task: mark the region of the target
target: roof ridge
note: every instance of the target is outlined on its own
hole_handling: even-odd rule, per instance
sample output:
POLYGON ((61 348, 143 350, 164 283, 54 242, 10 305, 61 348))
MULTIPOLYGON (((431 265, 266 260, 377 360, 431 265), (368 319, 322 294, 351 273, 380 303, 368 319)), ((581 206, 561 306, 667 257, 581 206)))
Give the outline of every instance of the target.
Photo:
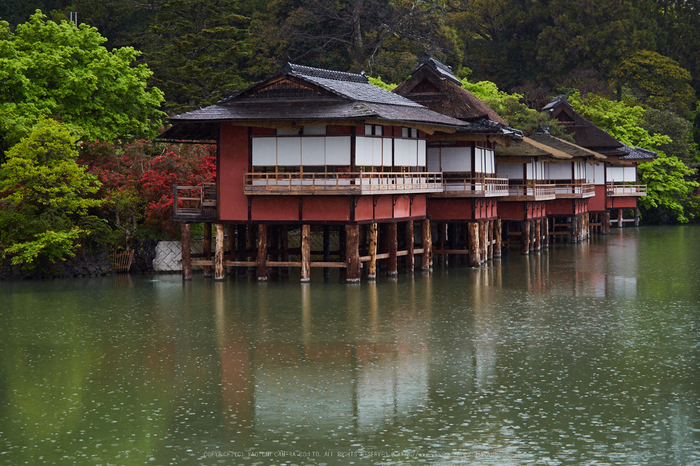
POLYGON ((288 62, 282 67, 281 71, 283 74, 287 73, 291 73, 304 76, 358 83, 369 84, 369 80, 365 75, 331 70, 300 65, 288 62))

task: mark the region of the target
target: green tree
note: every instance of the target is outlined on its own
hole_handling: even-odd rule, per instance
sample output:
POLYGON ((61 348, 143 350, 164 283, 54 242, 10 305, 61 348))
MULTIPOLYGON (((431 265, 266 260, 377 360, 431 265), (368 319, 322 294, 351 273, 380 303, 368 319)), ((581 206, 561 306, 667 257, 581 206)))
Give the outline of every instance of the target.
POLYGON ((672 143, 672 138, 665 134, 651 134, 644 128, 646 109, 629 101, 615 101, 591 94, 584 99, 577 93, 569 97, 569 101, 577 111, 601 128, 608 130, 613 137, 626 144, 657 151, 657 158, 652 161, 638 164, 638 175, 640 182, 647 184, 647 196, 640 198, 640 205, 647 210, 667 210, 678 222, 688 222, 684 208, 698 183, 687 179, 696 172, 674 155, 667 155, 658 148, 672 143))
POLYGON ((539 127, 546 128, 555 136, 566 140, 572 140, 571 136, 565 132, 556 119, 552 119, 548 114, 536 111, 528 107, 523 101, 523 96, 516 93, 509 93, 499 90, 495 83, 489 81, 469 82, 466 78, 462 80, 462 87, 470 91, 489 106, 513 127, 522 130, 526 136, 534 133, 539 127))
POLYGON ((146 81, 152 74, 146 65, 133 66, 139 53, 132 48, 126 47, 109 51, 101 45, 105 40, 96 29, 83 24, 78 28, 67 22, 56 23, 49 20, 38 10, 28 22, 17 26, 14 33, 10 31, 8 23, 0 20, 0 151, 6 150, 28 134, 42 116, 60 119, 81 139, 90 140, 102 139, 113 140, 155 135, 161 124, 163 113, 157 109, 163 99, 161 91, 156 88, 148 88, 146 81))
POLYGON ((258 74, 275 72, 283 61, 291 61, 308 65, 355 72, 365 71, 373 75, 379 75, 393 82, 402 81, 415 66, 421 54, 426 51, 440 58, 448 55, 454 57, 460 54, 455 33, 445 23, 448 12, 447 2, 441 1, 430 2, 405 0, 282 0, 269 3, 269 11, 260 11, 254 15, 249 38, 253 56, 262 60, 261 64, 252 64, 258 74))
POLYGON ((597 72, 601 80, 609 79, 622 58, 641 48, 642 44, 654 44, 654 35, 645 27, 646 19, 636 2, 629 0, 611 0, 603 2, 596 0, 581 0, 574 2, 567 0, 553 0, 546 6, 551 23, 543 28, 537 40, 539 77, 553 83, 557 80, 568 75, 574 70, 587 69, 597 72))
POLYGON ((658 145, 658 149, 671 156, 676 156, 685 163, 692 163, 700 161, 698 158, 697 144, 693 141, 693 127, 692 123, 672 112, 663 110, 659 110, 652 108, 647 108, 644 113, 644 120, 641 125, 652 135, 659 134, 669 136, 671 140, 670 142, 658 145))
POLYGON ((73 256, 82 239, 86 239, 92 233, 81 226, 81 220, 88 215, 90 209, 100 207, 102 200, 91 198, 99 189, 98 180, 76 164, 78 153, 75 148, 74 140, 66 126, 52 119, 42 118, 27 136, 7 152, 7 160, 0 168, 0 248, 4 255, 11 255, 13 264, 23 264, 28 268, 35 267, 43 257, 52 262, 73 256))
POLYGON ((672 111, 686 118, 690 116, 690 112, 695 102, 695 92, 690 85, 691 75, 674 60, 649 50, 642 50, 634 53, 630 56, 622 60, 614 75, 620 89, 624 86, 628 86, 634 98, 642 104, 661 110, 672 111))

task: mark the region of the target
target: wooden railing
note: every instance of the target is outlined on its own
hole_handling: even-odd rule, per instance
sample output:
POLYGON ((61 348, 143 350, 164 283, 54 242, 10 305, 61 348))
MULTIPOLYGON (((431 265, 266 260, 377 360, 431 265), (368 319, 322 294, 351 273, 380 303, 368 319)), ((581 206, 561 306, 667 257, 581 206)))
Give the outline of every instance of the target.
POLYGON ((428 172, 362 172, 314 173, 286 172, 284 173, 245 173, 244 193, 248 195, 302 195, 323 194, 332 195, 355 194, 381 194, 410 192, 415 193, 422 193, 443 192, 442 173, 428 172))
POLYGON ((595 196, 595 185, 592 183, 584 183, 557 183, 555 186, 555 193, 557 198, 587 198, 595 196))
POLYGON ((504 200, 513 200, 517 201, 522 200, 552 200, 556 198, 556 185, 552 184, 530 184, 526 185, 508 185, 508 199, 504 200))
POLYGON ((214 218, 216 215, 216 186, 212 183, 206 183, 201 186, 174 186, 174 200, 173 205, 175 218, 198 217, 214 218))
POLYGON ((632 184, 623 182, 608 182, 606 186, 606 190, 607 196, 611 197, 615 197, 636 196, 642 197, 647 195, 647 185, 632 184))
POLYGON ((451 178, 445 177, 443 180, 444 190, 442 196, 449 197, 492 197, 507 196, 509 193, 508 182, 508 178, 480 177, 458 178, 451 178))

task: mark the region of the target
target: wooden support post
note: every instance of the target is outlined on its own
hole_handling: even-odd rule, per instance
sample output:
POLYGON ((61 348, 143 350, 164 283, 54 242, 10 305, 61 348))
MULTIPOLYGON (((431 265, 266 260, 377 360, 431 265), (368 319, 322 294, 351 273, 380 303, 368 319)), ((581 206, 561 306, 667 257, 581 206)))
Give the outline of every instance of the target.
MULTIPOLYGON (((238 225, 238 248, 237 261, 247 261, 247 225, 238 225)), ((238 267, 238 275, 242 277, 246 275, 246 267, 238 267)))
POLYGON ((487 226, 488 246, 488 259, 492 259, 494 256, 494 231, 495 222, 491 220, 486 222, 487 226))
POLYGON ((481 248, 480 255, 480 262, 485 262, 488 258, 488 241, 487 222, 483 221, 479 222, 480 246, 480 250, 481 248))
POLYGON ((387 275, 396 275, 398 271, 397 251, 398 247, 397 226, 397 222, 393 221, 388 223, 387 234, 388 249, 389 257, 387 263, 387 275))
POLYGON ((640 211, 638 207, 635 207, 634 210, 634 226, 637 227, 639 226, 640 216, 640 211))
POLYGON ((422 221, 422 246, 424 251, 421 257, 421 270, 429 270, 431 265, 432 260, 432 248, 431 227, 429 218, 422 221))
POLYGON ((356 282, 360 280, 361 266, 359 251, 359 226, 356 224, 345 226, 346 234, 346 281, 351 282, 356 282))
POLYGON ((493 221, 494 226, 493 230, 494 242, 494 257, 501 257, 502 253, 502 223, 501 219, 497 219, 493 221))
POLYGON ((182 274, 184 280, 191 280, 192 276, 191 253, 191 229, 190 224, 185 223, 181 223, 181 252, 182 274))
POLYGON ((549 219, 547 218, 542 219, 544 234, 544 246, 548 248, 550 243, 549 226, 549 219))
POLYGON ((216 280, 222 280, 225 276, 225 272, 223 264, 224 259, 225 245, 224 247, 225 239, 225 228, 223 224, 218 224, 218 222, 215 226, 215 257, 214 276, 216 280))
MULTIPOLYGON (((330 262, 330 225, 323 225, 323 262, 330 262)), ((330 267, 324 267, 323 272, 324 280, 330 277, 330 267)))
POLYGON ((310 280, 310 245, 311 227, 307 224, 303 224, 301 230, 301 281, 305 282, 310 280))
POLYGON ((525 219, 522 223, 521 234, 521 254, 529 254, 530 246, 530 221, 525 219))
POLYGON ((623 228, 624 210, 625 209, 618 209, 618 215, 617 224, 618 228, 623 228))
POLYGON ((414 249, 414 221, 409 219, 406 223, 405 234, 405 245, 407 252, 405 263, 406 271, 410 272, 414 271, 415 264, 414 249))
POLYGON ((268 247, 268 228, 266 224, 258 224, 257 253, 257 279, 260 281, 266 281, 268 277, 267 257, 268 247))
POLYGON ((535 242, 534 249, 538 252, 541 248, 541 241, 542 237, 541 232, 541 220, 536 220, 534 225, 535 229, 535 242))
POLYGON ((610 233, 611 222, 610 217, 610 212, 606 211, 601 214, 601 233, 606 235, 610 233))
POLYGON ((474 266, 478 265, 481 261, 480 254, 480 244, 479 223, 475 221, 467 223, 468 233, 468 239, 469 261, 469 265, 474 266))
POLYGON ((369 225, 368 240, 368 253, 370 257, 370 260, 368 264, 368 278, 376 278, 377 272, 376 256, 377 252, 377 238, 378 226, 375 222, 369 225))
MULTIPOLYGON (((212 223, 204 223, 203 248, 204 260, 210 261, 212 257, 212 223)), ((212 266, 206 265, 203 268, 203 277, 212 277, 212 266)))
MULTIPOLYGON (((445 245, 447 233, 447 225, 445 222, 439 223, 438 221, 437 226, 437 242, 439 250, 445 250, 445 245)), ((438 258, 439 262, 444 264, 445 260, 445 254, 440 254, 438 258)))

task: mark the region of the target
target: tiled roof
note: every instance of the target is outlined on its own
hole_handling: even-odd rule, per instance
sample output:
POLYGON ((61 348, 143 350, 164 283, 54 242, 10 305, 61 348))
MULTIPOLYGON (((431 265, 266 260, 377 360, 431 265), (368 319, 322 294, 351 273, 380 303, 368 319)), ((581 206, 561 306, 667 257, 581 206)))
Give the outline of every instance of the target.
POLYGON ((618 158, 621 160, 649 160, 657 158, 656 152, 638 147, 633 148, 624 144, 624 150, 629 151, 628 155, 622 156, 618 158))
POLYGON ((588 149, 556 137, 545 130, 538 129, 534 134, 530 136, 531 139, 544 145, 557 149, 574 157, 591 158, 599 160, 605 159, 605 156, 588 149))
MULTIPOLYGON (((349 120, 363 120, 368 119, 385 120, 389 123, 441 126, 454 128, 467 125, 461 121, 433 111, 411 100, 369 84, 368 79, 362 75, 309 67, 288 63, 276 74, 214 105, 175 116, 170 119, 174 126, 185 123, 227 121, 247 123, 278 121, 349 120), (276 83, 282 83, 289 87, 274 88, 276 83)), ((172 128, 161 135, 158 139, 167 139, 182 131, 172 128)), ((202 135, 212 133, 206 130, 202 135)))

